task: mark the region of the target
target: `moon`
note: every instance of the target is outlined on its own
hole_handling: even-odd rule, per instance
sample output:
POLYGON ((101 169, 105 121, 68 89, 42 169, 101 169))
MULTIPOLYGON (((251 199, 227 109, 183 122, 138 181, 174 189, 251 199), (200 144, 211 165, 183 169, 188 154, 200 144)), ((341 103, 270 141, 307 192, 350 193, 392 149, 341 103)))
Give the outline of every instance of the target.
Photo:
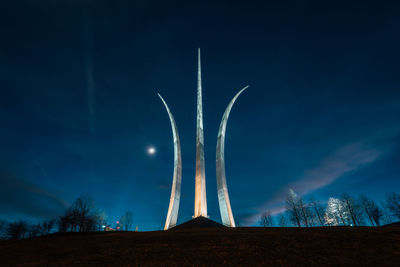
POLYGON ((147 150, 147 154, 152 155, 153 155, 157 152, 156 151, 155 147, 151 146, 152 147, 148 147, 147 150))

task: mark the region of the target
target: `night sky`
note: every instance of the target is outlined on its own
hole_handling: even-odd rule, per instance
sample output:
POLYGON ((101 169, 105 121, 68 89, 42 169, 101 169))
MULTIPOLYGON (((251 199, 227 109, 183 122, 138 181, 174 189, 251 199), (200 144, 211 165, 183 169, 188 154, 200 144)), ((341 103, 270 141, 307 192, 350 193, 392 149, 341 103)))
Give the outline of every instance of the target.
POLYGON ((215 153, 218 127, 226 106, 239 89, 251 85, 238 99, 233 108, 228 122, 225 153, 227 180, 234 216, 239 225, 257 225, 259 213, 268 208, 275 213, 282 210, 285 195, 290 187, 305 198, 313 197, 326 202, 329 197, 338 197, 344 192, 357 196, 362 193, 380 201, 388 192, 400 190, 400 8, 393 2, 375 1, 277 1, 208 3, 204 1, 82 1, 72 0, 11 1, 2 0, 0 6, 0 217, 9 221, 24 218, 34 221, 59 216, 79 195, 88 194, 95 199, 97 208, 107 211, 111 225, 127 210, 134 212, 134 224, 141 230, 162 229, 167 213, 173 169, 173 143, 169 118, 157 94, 161 94, 167 102, 176 120, 181 140, 183 161, 182 194, 178 222, 190 219, 194 212, 194 201, 197 47, 202 53, 203 103, 208 212, 212 220, 220 221, 215 174, 215 153), (149 155, 146 150, 153 145, 156 150, 155 155, 149 155))

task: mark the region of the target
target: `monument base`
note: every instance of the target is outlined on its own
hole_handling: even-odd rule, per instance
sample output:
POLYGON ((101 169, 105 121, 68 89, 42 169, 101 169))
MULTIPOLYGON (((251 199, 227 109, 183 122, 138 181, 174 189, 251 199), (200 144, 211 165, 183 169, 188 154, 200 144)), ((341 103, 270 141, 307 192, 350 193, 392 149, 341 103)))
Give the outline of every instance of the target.
POLYGON ((212 228, 227 227, 223 225, 208 218, 201 216, 195 218, 185 222, 181 224, 171 228, 168 230, 192 229, 195 228, 212 228))

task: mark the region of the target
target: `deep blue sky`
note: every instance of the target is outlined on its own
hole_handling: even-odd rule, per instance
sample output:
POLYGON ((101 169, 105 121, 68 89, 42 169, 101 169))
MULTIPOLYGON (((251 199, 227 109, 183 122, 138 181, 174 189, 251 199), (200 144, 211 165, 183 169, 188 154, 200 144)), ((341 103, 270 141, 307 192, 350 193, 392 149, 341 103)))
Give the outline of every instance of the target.
POLYGON ((220 221, 215 179, 215 149, 218 126, 226 105, 240 88, 250 84, 249 89, 241 95, 232 110, 227 128, 226 153, 227 180, 234 215, 239 225, 255 225, 260 212, 267 208, 278 212, 289 187, 307 198, 313 196, 324 201, 345 192, 356 195, 364 193, 380 201, 388 192, 400 189, 400 8, 392 2, 374 1, 278 1, 207 3, 203 1, 47 1, 1 1, 0 9, 0 217, 8 220, 23 217, 35 220, 56 216, 78 196, 88 193, 95 198, 97 207, 106 211, 112 224, 126 210, 133 210, 135 223, 141 230, 162 229, 168 208, 173 166, 172 135, 168 117, 156 93, 161 93, 175 116, 182 144, 183 166, 182 194, 179 221, 187 220, 193 215, 194 203, 196 82, 196 48, 202 48, 203 96, 207 193, 209 213, 212 219, 220 221), (147 146, 154 146, 158 151, 153 157, 146 154, 147 146))

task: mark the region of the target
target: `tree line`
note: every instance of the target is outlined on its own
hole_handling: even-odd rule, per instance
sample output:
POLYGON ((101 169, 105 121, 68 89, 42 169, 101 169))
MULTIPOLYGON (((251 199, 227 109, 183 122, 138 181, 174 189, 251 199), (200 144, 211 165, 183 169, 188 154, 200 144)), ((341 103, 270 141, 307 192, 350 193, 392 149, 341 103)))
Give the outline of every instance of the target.
POLYGON ((117 221, 116 226, 112 228, 108 221, 106 213, 96 208, 94 199, 87 195, 85 195, 78 198, 65 210, 64 214, 54 219, 46 220, 42 222, 32 223, 25 220, 20 220, 9 223, 3 220, 0 220, 0 239, 16 239, 29 238, 46 235, 56 232, 81 232, 104 231, 117 231, 122 230, 127 231, 131 230, 133 223, 133 212, 128 211, 117 221))
MULTIPOLYGON (((293 190, 289 190, 285 202, 285 211, 274 216, 270 210, 266 210, 260 217, 259 224, 265 227, 275 226, 286 227, 290 226, 301 227, 330 226, 379 226, 392 223, 400 220, 400 194, 394 192, 387 195, 384 201, 378 203, 374 200, 364 195, 354 197, 344 192, 339 198, 331 197, 325 204, 320 201, 313 198, 306 200, 296 194, 293 190)), ((97 209, 93 198, 89 196, 85 195, 75 200, 65 211, 63 215, 57 218, 35 223, 31 223, 25 220, 20 220, 9 223, 0 219, 0 239, 18 239, 35 237, 45 235, 56 232, 80 232, 103 231, 109 230, 114 231, 130 231, 133 225, 133 214, 129 211, 125 212, 113 228, 109 224, 107 216, 105 212, 97 209)))
POLYGON ((292 190, 290 189, 286 197, 285 204, 285 210, 274 217, 269 209, 263 212, 259 220, 259 224, 265 227, 276 226, 285 227, 289 226, 302 227, 329 226, 379 226, 392 223, 400 220, 400 194, 394 192, 387 195, 384 201, 378 203, 374 200, 364 195, 354 197, 344 192, 339 198, 330 197, 326 204, 312 198, 306 200, 299 196, 292 190))

